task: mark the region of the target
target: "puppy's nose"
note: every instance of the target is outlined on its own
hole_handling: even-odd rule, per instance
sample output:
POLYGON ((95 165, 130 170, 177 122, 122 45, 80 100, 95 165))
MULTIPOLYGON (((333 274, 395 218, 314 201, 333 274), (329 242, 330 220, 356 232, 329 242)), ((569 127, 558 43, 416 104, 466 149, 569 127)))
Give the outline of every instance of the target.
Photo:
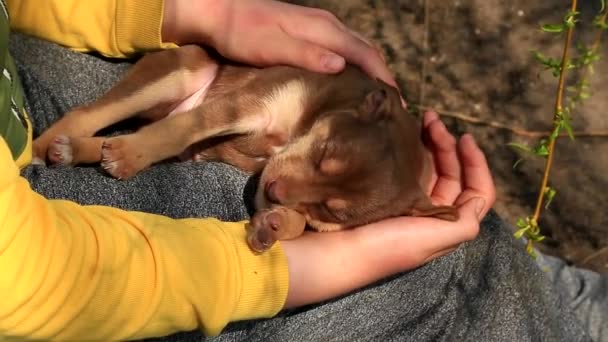
POLYGON ((267 182, 265 186, 265 193, 266 199, 270 202, 274 204, 280 204, 279 186, 275 180, 272 181, 268 182, 267 182))

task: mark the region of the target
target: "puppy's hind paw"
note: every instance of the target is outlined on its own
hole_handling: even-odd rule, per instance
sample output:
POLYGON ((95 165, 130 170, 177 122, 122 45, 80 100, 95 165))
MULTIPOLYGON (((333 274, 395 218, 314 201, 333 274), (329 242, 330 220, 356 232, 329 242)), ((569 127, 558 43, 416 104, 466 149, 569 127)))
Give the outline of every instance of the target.
POLYGON ((32 158, 31 165, 44 166, 46 166, 46 164, 45 160, 36 156, 33 156, 32 158))
POLYGON ((70 138, 64 135, 58 135, 53 139, 49 145, 47 152, 47 157, 51 164, 60 165, 72 165, 73 159, 73 149, 70 138))
POLYGON ((137 155, 137 150, 131 148, 126 139, 118 137, 116 138, 111 138, 103 142, 102 147, 102 159, 101 166, 107 173, 120 180, 125 180, 133 177, 140 171, 149 166, 143 162, 140 154, 138 159, 133 157, 137 155))

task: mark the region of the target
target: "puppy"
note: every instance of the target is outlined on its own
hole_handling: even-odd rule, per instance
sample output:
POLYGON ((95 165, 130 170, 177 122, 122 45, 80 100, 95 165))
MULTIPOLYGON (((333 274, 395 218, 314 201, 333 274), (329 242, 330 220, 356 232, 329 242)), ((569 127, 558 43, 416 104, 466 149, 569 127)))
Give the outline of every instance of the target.
POLYGON ((53 164, 73 165, 98 162, 111 175, 119 179, 127 179, 156 163, 174 157, 222 161, 248 172, 261 174, 255 198, 256 212, 248 228, 247 241, 253 250, 263 252, 272 246, 275 241, 294 238, 302 234, 306 226, 321 232, 335 231, 401 215, 428 216, 449 220, 458 219, 457 211, 452 206, 434 206, 423 190, 428 186, 430 165, 416 120, 402 108, 397 90, 378 80, 373 80, 356 67, 348 65, 340 74, 328 75, 285 66, 260 69, 241 65, 220 65, 199 46, 191 45, 149 54, 139 60, 121 81, 96 102, 74 109, 54 124, 34 141, 34 155, 53 164), (133 116, 150 122, 134 133, 112 137, 94 136, 100 130, 133 116))

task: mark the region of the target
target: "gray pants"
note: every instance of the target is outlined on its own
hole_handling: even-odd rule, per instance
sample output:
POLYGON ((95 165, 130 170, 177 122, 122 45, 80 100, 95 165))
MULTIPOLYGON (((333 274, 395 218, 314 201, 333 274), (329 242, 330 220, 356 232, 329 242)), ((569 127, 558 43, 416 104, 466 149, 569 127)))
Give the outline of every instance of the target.
MULTIPOLYGON (((606 277, 591 272, 568 268, 558 259, 544 257, 539 262, 541 267, 525 254, 522 244, 512 238, 509 228, 493 212, 483 222, 479 238, 462 246, 458 250, 423 267, 393 277, 341 298, 317 305, 283 312, 273 319, 233 323, 215 340, 224 341, 562 341, 608 340, 608 323, 600 318, 608 311, 606 277)), ((49 167, 31 166, 22 171, 35 190, 48 197, 70 199, 83 204, 102 204, 178 217, 196 217, 213 216, 226 220, 236 220, 249 217, 247 207, 255 182, 233 168, 217 163, 184 163, 158 165, 128 181, 117 181, 107 176, 97 167, 49 167)), ((117 63, 77 53, 27 37, 14 35, 11 41, 11 50, 17 62, 26 92, 28 108, 37 134, 73 106, 93 100, 112 85, 128 67, 127 63, 117 63)), ((205 339, 199 332, 191 332, 161 338, 168 341, 192 341, 205 339)))

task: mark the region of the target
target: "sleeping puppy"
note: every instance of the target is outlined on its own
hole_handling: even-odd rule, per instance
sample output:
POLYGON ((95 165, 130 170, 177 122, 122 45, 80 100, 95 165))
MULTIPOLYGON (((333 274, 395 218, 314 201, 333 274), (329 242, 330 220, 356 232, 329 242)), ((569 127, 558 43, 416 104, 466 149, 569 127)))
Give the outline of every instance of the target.
POLYGON ((275 241, 294 238, 302 234, 306 226, 318 231, 334 231, 401 215, 429 216, 450 220, 459 218, 454 207, 433 205, 424 191, 430 180, 430 160, 421 139, 419 126, 414 118, 402 108, 397 90, 378 80, 371 79, 359 69, 349 64, 342 73, 333 75, 321 74, 286 66, 280 66, 261 69, 237 65, 219 65, 201 47, 190 45, 180 48, 148 54, 139 60, 121 81, 97 101, 69 112, 34 141, 34 154, 44 162, 67 165, 98 163, 111 175, 119 179, 127 179, 158 162, 172 158, 221 161, 251 173, 261 173, 255 200, 257 211, 248 227, 247 241, 253 250, 263 252, 272 246, 275 241), (94 136, 100 130, 133 116, 149 122, 134 133, 112 137, 94 136))

